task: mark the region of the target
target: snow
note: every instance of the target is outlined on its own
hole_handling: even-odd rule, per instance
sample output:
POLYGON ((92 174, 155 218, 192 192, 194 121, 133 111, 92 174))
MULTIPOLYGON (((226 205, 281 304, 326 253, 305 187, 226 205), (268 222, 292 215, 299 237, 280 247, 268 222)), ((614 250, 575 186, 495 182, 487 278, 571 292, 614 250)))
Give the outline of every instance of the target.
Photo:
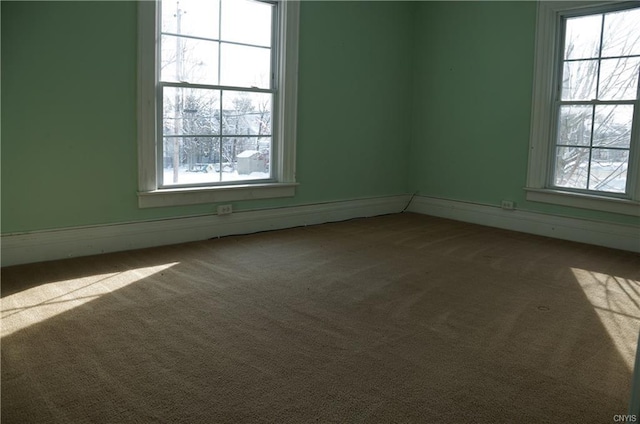
POLYGON ((260 154, 260 152, 256 150, 245 150, 237 155, 237 158, 249 158, 253 156, 253 155, 260 154))
MULTIPOLYGON (((239 175, 235 170, 233 171, 223 168, 223 172, 213 172, 209 173, 205 172, 191 172, 185 167, 181 167, 179 171, 179 176, 178 183, 174 184, 193 184, 212 183, 232 181, 257 180, 262 179, 269 179, 271 175, 267 172, 253 172, 247 175, 239 175)), ((164 185, 174 185, 173 180, 173 168, 165 168, 163 173, 164 185)))

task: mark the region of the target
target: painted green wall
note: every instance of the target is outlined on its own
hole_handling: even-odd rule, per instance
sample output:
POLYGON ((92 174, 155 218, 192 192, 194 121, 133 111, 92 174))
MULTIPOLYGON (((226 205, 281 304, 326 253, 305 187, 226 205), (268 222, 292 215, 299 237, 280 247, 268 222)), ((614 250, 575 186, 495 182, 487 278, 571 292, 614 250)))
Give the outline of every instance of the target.
POLYGON ((297 178, 300 182, 300 197, 306 201, 345 199, 406 193, 408 173, 406 165, 411 132, 411 97, 412 47, 412 5, 408 3, 380 2, 315 2, 303 1, 301 6, 300 41, 297 178))
POLYGON ((136 145, 135 96, 136 84, 135 8, 129 3, 2 3, 2 231, 6 232, 83 225, 130 219, 136 200, 136 145))
POLYGON ((410 190, 421 195, 498 206, 503 199, 515 201, 518 209, 621 223, 638 224, 638 218, 525 201, 525 192, 531 111, 536 3, 532 1, 501 2, 416 2, 414 81, 415 85, 413 127, 410 161, 410 190))
MULTIPOLYGON (((6 233, 212 213, 213 205, 146 209, 137 208, 136 79, 136 4, 132 2, 2 2, 2 232, 6 233)), ((304 2, 301 7, 297 172, 300 185, 296 198, 234 203, 235 210, 304 204, 405 193, 408 185, 406 162, 410 139, 410 77, 411 73, 412 7, 409 3, 368 3, 304 2)))

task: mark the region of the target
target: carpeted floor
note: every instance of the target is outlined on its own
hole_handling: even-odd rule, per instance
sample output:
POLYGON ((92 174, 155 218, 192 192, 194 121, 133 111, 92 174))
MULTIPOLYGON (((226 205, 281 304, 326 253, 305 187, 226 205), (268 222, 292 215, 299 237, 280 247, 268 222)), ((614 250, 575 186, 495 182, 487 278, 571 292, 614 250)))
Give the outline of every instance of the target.
POLYGON ((2 269, 1 423, 342 423, 610 423, 615 414, 626 414, 640 320, 640 255, 408 213, 150 249, 6 268, 2 269))

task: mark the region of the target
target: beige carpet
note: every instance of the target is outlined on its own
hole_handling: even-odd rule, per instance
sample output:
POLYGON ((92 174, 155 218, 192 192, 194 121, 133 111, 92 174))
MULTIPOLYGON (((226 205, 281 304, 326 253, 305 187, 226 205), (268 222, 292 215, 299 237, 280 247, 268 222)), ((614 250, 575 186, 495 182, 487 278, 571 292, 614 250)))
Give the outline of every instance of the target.
POLYGON ((640 256, 635 254, 407 213, 129 252, 2 269, 1 423, 330 423, 611 423, 615 414, 627 414, 632 368, 640 323, 640 256))

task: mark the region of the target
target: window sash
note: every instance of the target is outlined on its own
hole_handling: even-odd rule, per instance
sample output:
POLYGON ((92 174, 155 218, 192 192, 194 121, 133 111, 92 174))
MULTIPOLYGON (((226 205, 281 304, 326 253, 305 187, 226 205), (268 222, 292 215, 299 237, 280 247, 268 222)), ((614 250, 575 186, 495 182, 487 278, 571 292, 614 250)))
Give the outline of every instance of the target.
MULTIPOLYGON (((266 46, 232 41, 223 39, 220 35, 216 38, 204 37, 162 31, 162 0, 157 0, 158 8, 156 19, 156 59, 155 64, 156 94, 156 123, 157 127, 156 132, 158 139, 156 143, 156 176, 158 189, 174 189, 187 188, 231 186, 240 184, 245 185, 254 185, 277 182, 274 172, 280 165, 277 159, 278 144, 274 142, 279 130, 278 108, 276 106, 279 100, 279 94, 278 83, 280 79, 279 55, 280 15, 280 5, 277 1, 255 0, 261 2, 271 4, 273 8, 271 16, 271 46, 266 46), (270 138, 270 158, 269 177, 257 179, 242 179, 235 181, 217 181, 198 183, 183 183, 167 184, 164 180, 164 158, 165 154, 164 137, 179 138, 191 137, 187 134, 165 135, 163 130, 164 98, 164 91, 166 87, 183 88, 191 88, 220 91, 220 120, 222 120, 222 94, 226 91, 263 93, 272 95, 271 108, 270 112, 272 124, 271 134, 261 136, 270 138), (209 84, 169 81, 161 80, 161 59, 162 35, 215 42, 219 43, 217 77, 220 82, 221 70, 221 45, 226 44, 266 49, 270 50, 270 69, 269 88, 264 88, 249 86, 238 86, 219 84, 209 84)), ((223 139, 235 137, 231 134, 224 134, 221 121, 218 134, 211 134, 210 137, 220 139, 220 150, 219 163, 222 164, 223 139)), ((222 24, 222 13, 218 12, 218 29, 222 24)), ((207 137, 207 135, 200 134, 192 136, 207 137)), ((220 176, 222 173, 222 166, 220 166, 220 176)), ((222 8, 222 1, 218 6, 222 8)))
POLYGON ((553 110, 553 144, 549 152, 549 164, 547 186, 551 188, 577 193, 592 194, 628 199, 632 199, 632 192, 631 187, 633 186, 632 175, 632 151, 634 148, 633 136, 638 132, 637 117, 633 119, 632 124, 630 147, 602 146, 594 146, 593 141, 595 106, 602 105, 630 105, 634 106, 634 117, 637 116, 637 101, 595 101, 581 101, 577 102, 567 101, 556 101, 553 110), (598 190, 577 188, 557 185, 555 181, 558 156, 557 151, 557 147, 580 148, 589 149, 588 172, 586 176, 587 181, 590 181, 591 171, 591 159, 593 151, 605 149, 610 150, 625 151, 629 152, 629 157, 627 165, 627 173, 625 183, 625 189, 624 193, 606 190, 598 190), (560 143, 558 139, 559 127, 559 119, 561 106, 572 106, 575 105, 592 106, 591 114, 592 118, 591 129, 591 133, 589 139, 589 145, 573 144, 560 143))
MULTIPOLYGON (((257 48, 270 50, 270 65, 271 73, 268 90, 278 90, 279 74, 280 71, 278 58, 281 53, 279 50, 282 29, 281 25, 286 25, 281 20, 282 14, 279 9, 282 7, 281 1, 288 1, 286 0, 253 0, 253 1, 272 5, 273 8, 271 16, 271 46, 266 46, 257 44, 247 43, 223 39, 220 32, 218 33, 218 37, 206 37, 189 34, 181 34, 169 31, 165 32, 162 31, 162 6, 163 0, 154 0, 157 6, 156 21, 155 25, 157 42, 156 45, 156 71, 155 73, 156 83, 169 84, 173 82, 162 80, 160 66, 161 56, 162 36, 164 35, 196 40, 215 42, 219 44, 218 57, 218 77, 220 77, 221 57, 221 48, 222 44, 257 48)), ((219 32, 222 24, 222 1, 219 1, 218 25, 219 32)), ((194 86, 208 84, 190 84, 194 86)), ((247 86, 247 90, 255 88, 247 86)))

